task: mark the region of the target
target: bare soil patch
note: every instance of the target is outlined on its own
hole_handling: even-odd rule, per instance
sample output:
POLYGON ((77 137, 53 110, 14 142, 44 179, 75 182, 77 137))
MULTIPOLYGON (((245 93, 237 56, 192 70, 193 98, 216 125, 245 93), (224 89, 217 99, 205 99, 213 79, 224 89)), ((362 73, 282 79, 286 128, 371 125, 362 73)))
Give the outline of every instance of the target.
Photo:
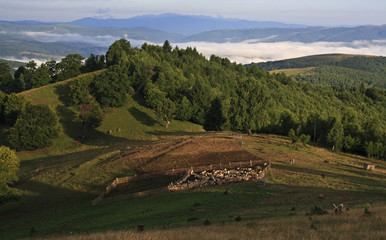
POLYGON ((209 137, 199 137, 175 141, 170 141, 149 145, 131 149, 121 154, 125 160, 125 164, 130 168, 140 173, 151 173, 181 168, 186 168, 209 165, 212 164, 225 164, 237 162, 243 162, 252 160, 254 162, 262 160, 254 155, 244 150, 239 141, 230 138, 213 136, 209 137))

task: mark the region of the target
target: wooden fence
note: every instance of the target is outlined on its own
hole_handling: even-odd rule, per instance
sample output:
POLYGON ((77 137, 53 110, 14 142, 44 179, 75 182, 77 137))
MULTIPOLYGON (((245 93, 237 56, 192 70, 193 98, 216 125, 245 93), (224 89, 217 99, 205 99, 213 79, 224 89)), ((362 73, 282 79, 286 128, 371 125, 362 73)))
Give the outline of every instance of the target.
MULTIPOLYGON (((192 171, 196 172, 201 171, 205 171, 222 169, 226 169, 226 168, 230 169, 240 167, 251 167, 258 164, 263 162, 262 161, 256 160, 251 160, 249 161, 245 161, 233 162, 213 164, 202 166, 197 166, 188 168, 184 168, 172 169, 164 171, 157 172, 150 174, 142 174, 133 176, 129 176, 120 178, 116 178, 111 184, 106 187, 105 192, 101 193, 97 198, 92 201, 92 205, 94 206, 98 204, 103 200, 104 196, 108 194, 113 190, 120 184, 128 183, 130 182, 143 180, 162 175, 172 175, 185 172, 192 171)), ((271 167, 271 162, 269 159, 269 163, 265 162, 264 165, 269 167, 264 169, 267 169, 271 167)), ((132 195, 141 195, 136 193, 132 195)), ((264 176, 266 173, 264 171, 264 176)))

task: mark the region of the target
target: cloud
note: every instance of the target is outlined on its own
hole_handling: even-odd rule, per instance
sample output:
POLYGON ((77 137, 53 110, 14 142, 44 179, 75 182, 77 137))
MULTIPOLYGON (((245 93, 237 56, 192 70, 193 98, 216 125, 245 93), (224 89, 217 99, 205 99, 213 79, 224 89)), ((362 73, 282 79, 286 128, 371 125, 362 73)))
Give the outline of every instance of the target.
POLYGON ((300 57, 310 55, 335 53, 352 54, 374 55, 379 56, 386 56, 386 40, 377 40, 375 41, 355 41, 350 43, 336 42, 318 42, 312 43, 290 42, 262 43, 257 43, 252 41, 248 41, 237 43, 222 43, 200 42, 176 43, 172 44, 184 48, 188 46, 195 47, 200 52, 207 57, 213 54, 222 57, 226 57, 238 63, 245 63, 271 61, 300 57))
POLYGON ((105 8, 105 9, 100 8, 96 10, 95 13, 94 17, 102 19, 113 18, 113 17, 110 13, 109 14, 110 10, 109 8, 105 8))
MULTIPOLYGON (((195 47, 198 51, 208 58, 213 54, 222 57, 228 58, 232 61, 244 64, 254 62, 272 61, 311 55, 336 53, 386 56, 386 40, 361 41, 345 42, 318 42, 312 43, 290 42, 276 42, 274 43, 260 42, 256 39, 246 41, 237 43, 226 42, 228 43, 199 42, 177 43, 172 43, 173 46, 179 46, 180 48, 195 47)), ((127 38, 127 35, 123 36, 102 35, 100 36, 86 36, 78 34, 63 34, 40 32, 22 32, 26 35, 43 42, 56 42, 56 41, 89 43, 95 46, 108 47, 116 40, 123 38, 127 38)), ((128 39, 132 45, 139 47, 145 42, 152 44, 157 44, 149 41, 128 39)))
POLYGON ((111 45, 115 40, 119 39, 119 36, 106 35, 94 36, 86 36, 74 33, 64 34, 51 33, 41 32, 32 32, 26 31, 20 33, 23 34, 33 38, 41 42, 59 42, 57 41, 66 42, 76 42, 89 43, 97 46, 101 46, 103 47, 111 45))
POLYGON ((2 59, 11 61, 15 61, 19 62, 28 63, 30 61, 34 61, 39 67, 42 63, 46 63, 48 61, 53 60, 57 61, 57 62, 61 60, 61 58, 55 59, 47 59, 29 58, 25 57, 19 58, 11 56, 4 56, 6 57, 1 57, 2 59))

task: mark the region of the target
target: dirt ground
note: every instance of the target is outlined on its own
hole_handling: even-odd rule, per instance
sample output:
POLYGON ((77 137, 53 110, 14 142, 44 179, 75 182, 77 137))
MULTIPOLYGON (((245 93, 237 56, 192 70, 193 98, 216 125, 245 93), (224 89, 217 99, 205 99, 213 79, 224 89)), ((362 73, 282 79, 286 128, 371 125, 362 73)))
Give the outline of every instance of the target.
POLYGON ((208 137, 200 137, 192 138, 176 141, 170 141, 134 148, 122 153, 122 157, 125 159, 125 163, 129 168, 138 172, 147 173, 163 171, 181 168, 186 168, 209 165, 212 164, 227 164, 237 162, 243 162, 251 160, 255 162, 261 160, 254 155, 244 150, 241 145, 242 139, 235 139, 231 137, 212 136, 208 137))

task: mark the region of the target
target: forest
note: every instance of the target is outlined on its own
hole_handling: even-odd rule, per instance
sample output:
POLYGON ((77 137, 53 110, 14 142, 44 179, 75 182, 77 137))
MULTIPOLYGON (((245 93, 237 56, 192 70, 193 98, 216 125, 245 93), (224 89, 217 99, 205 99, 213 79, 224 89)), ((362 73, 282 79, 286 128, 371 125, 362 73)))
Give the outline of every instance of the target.
POLYGON ((349 89, 355 86, 359 88, 362 84, 367 87, 372 86, 385 89, 386 87, 386 57, 352 55, 336 54, 327 54, 325 55, 320 55, 270 62, 258 63, 256 65, 270 71, 282 69, 299 69, 299 73, 291 76, 298 81, 308 82, 323 86, 338 86, 344 88, 349 89))
MULTIPOLYGON (((159 117, 159 121, 167 127, 176 119, 202 124, 207 131, 237 131, 249 133, 269 133, 289 136, 295 144, 303 144, 313 141, 335 150, 365 155, 382 159, 386 158, 386 90, 372 86, 354 85, 350 88, 335 86, 323 86, 295 80, 282 73, 272 74, 257 65, 246 66, 212 55, 208 60, 194 48, 190 47, 183 49, 172 47, 167 40, 162 46, 143 44, 140 48, 132 47, 129 41, 122 39, 114 42, 109 48, 106 55, 91 55, 83 62, 84 58, 79 54, 69 54, 59 62, 50 61, 38 66, 33 62, 21 67, 12 75, 6 63, 0 64, 0 86, 3 93, 0 93, 0 121, 8 130, 8 145, 17 150, 41 148, 52 143, 49 139, 56 137, 58 132, 56 123, 56 117, 50 113, 50 109, 43 106, 34 106, 15 93, 65 80, 83 73, 101 70, 100 74, 96 74, 89 78, 73 81, 70 86, 69 104, 79 107, 78 117, 83 123, 83 127, 97 127, 103 119, 103 108, 122 106, 130 94, 141 97, 149 108, 154 109, 159 117), (24 134, 33 132, 32 128, 41 133, 34 138, 24 134), (40 113, 41 120, 30 114, 35 111, 40 113)), ((364 70, 358 62, 358 71, 364 70)))

